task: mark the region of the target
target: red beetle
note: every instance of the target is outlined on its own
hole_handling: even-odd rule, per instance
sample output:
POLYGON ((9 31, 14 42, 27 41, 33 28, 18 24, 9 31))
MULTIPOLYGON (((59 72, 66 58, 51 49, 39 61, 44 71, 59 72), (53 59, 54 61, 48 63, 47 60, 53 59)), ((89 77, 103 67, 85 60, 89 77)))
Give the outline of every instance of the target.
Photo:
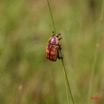
POLYGON ((61 53, 58 51, 61 51, 61 47, 59 43, 59 40, 63 39, 60 37, 58 37, 62 34, 58 33, 60 34, 55 34, 54 31, 52 36, 48 41, 46 47, 46 55, 47 59, 52 60, 50 61, 55 61, 58 59, 56 58, 60 59, 64 58, 58 54, 61 53))

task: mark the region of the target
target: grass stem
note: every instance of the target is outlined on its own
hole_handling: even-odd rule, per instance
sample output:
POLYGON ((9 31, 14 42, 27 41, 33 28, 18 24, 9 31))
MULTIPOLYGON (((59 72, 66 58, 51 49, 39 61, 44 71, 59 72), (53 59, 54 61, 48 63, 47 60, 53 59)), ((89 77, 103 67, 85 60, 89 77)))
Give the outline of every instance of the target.
POLYGON ((65 81, 66 90, 68 103, 69 103, 69 92, 72 100, 72 103, 75 104, 74 100, 71 89, 68 79, 67 73, 65 67, 65 65, 63 59, 61 59, 62 61, 63 69, 65 81))
MULTIPOLYGON (((74 102, 74 98, 73 98, 70 86, 68 79, 67 73, 65 67, 65 63, 64 65, 63 57, 61 61, 62 61, 64 75, 65 83, 66 88, 67 100, 68 104, 69 104, 69 93, 70 93, 72 101, 73 104, 76 104, 74 102)), ((51 9, 50 5, 49 0, 47 0, 49 10, 52 22, 54 30, 55 34, 56 32, 56 30, 54 21, 51 9)), ((60 51, 62 57, 62 53, 60 49, 60 51)))
POLYGON ((56 34, 56 30, 54 21, 51 9, 50 5, 49 0, 47 0, 47 2, 50 14, 53 26, 54 30, 54 31, 56 34))

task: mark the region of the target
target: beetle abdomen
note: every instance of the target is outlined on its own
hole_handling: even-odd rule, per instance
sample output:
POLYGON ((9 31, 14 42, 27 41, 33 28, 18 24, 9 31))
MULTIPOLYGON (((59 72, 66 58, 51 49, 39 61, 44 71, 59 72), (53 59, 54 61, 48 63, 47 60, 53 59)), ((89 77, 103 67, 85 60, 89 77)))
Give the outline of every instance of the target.
POLYGON ((57 59, 57 50, 58 46, 53 45, 49 44, 48 45, 46 48, 46 56, 49 60, 54 61, 58 60, 57 59))

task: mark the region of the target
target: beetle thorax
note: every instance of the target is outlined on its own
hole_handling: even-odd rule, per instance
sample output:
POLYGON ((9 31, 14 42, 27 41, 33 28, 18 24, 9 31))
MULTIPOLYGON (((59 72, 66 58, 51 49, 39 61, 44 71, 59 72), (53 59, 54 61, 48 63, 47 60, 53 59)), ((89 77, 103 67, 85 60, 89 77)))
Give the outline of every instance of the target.
POLYGON ((48 41, 52 44, 58 44, 58 38, 55 36, 54 36, 48 41))

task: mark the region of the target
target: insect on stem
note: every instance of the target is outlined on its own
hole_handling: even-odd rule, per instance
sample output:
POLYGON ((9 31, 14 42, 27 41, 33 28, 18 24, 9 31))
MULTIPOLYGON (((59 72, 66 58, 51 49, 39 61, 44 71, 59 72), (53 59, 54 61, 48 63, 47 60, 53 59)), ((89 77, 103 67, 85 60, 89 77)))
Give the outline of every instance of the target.
MULTIPOLYGON (((68 104, 69 104, 69 92, 71 97, 72 101, 73 104, 75 104, 74 99, 71 91, 70 85, 68 80, 67 72, 66 72, 65 64, 64 64, 63 57, 62 57, 63 56, 60 48, 60 53, 62 58, 61 57, 62 65, 63 65, 63 73, 64 73, 65 85, 66 86, 67 101, 68 101, 68 104)), ((53 19, 52 11, 51 11, 50 3, 49 3, 49 0, 47 0, 48 8, 49 8, 50 16, 51 16, 52 24, 53 24, 54 32, 53 33, 54 34, 54 32, 56 33, 55 23, 54 23, 54 19, 53 19)), ((62 38, 59 38, 60 41, 62 38)), ((58 35, 61 35, 60 33, 58 35)), ((52 40, 51 40, 52 41, 52 40)), ((50 56, 50 55, 49 56, 50 56)), ((49 57, 50 58, 50 57, 49 57)))

